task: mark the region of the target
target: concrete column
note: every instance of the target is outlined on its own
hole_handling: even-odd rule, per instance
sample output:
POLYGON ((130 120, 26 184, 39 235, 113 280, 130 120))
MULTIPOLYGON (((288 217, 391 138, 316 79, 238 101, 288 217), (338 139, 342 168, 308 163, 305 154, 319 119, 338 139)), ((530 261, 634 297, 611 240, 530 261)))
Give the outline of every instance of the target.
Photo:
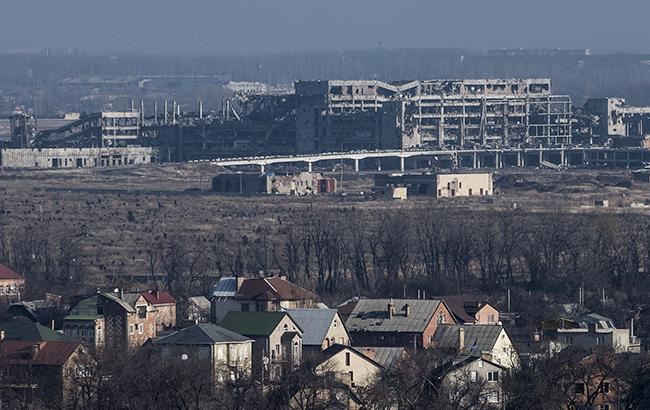
POLYGON ((307 162, 308 168, 308 172, 310 172, 311 174, 312 170, 312 162, 307 162))
POLYGON ((476 169, 478 168, 478 155, 475 151, 473 154, 473 168, 476 169))
POLYGON ((405 172, 405 159, 404 157, 400 157, 400 169, 402 173, 405 172))
POLYGON ((566 150, 562 149, 560 151, 560 164, 561 166, 565 166, 566 164, 565 165, 566 158, 565 151, 566 150))
POLYGON ((265 173, 265 165, 261 164, 260 165, 260 169, 261 169, 260 171, 262 174, 265 173))
POLYGON ((539 163, 541 166, 541 162, 544 160, 543 156, 543 152, 541 148, 540 147, 539 154, 539 163))
POLYGON ((360 163, 359 159, 355 159, 354 161, 354 165, 355 171, 356 172, 358 173, 359 171, 359 167, 360 163))
POLYGON ((517 167, 522 167, 522 155, 520 151, 517 151, 517 167))
POLYGON ((381 162, 381 158, 377 158, 378 171, 382 171, 381 162))

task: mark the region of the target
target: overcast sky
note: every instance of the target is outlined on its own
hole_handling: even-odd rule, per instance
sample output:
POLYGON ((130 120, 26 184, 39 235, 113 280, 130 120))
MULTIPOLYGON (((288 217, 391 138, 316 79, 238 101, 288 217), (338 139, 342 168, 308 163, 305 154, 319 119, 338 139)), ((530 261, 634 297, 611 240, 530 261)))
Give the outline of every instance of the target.
POLYGON ((0 14, 0 50, 30 48, 48 46, 99 52, 117 52, 138 51, 170 54, 179 52, 209 54, 228 52, 243 53, 306 50, 344 50, 376 47, 380 42, 384 47, 463 48, 477 51, 500 47, 555 48, 591 48, 595 50, 650 51, 650 25, 647 21, 650 10, 650 0, 266 0, 107 0, 18 0, 3 2, 0 14))

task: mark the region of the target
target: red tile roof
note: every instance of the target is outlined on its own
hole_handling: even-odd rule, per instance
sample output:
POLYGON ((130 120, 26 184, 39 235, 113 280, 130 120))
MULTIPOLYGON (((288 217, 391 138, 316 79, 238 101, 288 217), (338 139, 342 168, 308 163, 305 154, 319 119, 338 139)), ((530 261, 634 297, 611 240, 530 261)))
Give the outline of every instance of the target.
POLYGON ((246 279, 242 284, 237 293, 236 299, 253 300, 316 300, 316 296, 311 292, 284 279, 279 277, 267 277, 269 278, 250 279, 246 279))
POLYGON ((5 361, 10 364, 41 365, 61 366, 65 364, 70 357, 81 344, 78 342, 49 341, 41 342, 19 341, 0 341, 0 357, 5 361), (38 351, 34 355, 34 347, 38 345, 38 351))
POLYGON ((0 279, 22 279, 24 280, 23 276, 20 275, 5 265, 1 264, 0 265, 0 279))
POLYGON ((177 302, 174 298, 169 292, 165 291, 149 291, 147 292, 142 292, 143 296, 147 302, 153 305, 170 304, 174 304, 177 302))

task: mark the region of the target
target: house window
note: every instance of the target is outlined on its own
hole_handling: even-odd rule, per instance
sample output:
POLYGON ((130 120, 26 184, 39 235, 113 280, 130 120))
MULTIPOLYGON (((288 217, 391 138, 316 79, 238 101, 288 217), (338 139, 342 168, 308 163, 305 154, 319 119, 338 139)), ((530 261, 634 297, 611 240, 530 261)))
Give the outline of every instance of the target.
POLYGON ((604 383, 603 384, 602 389, 604 394, 609 394, 610 384, 606 382, 604 383))
POLYGON ((584 394, 584 383, 576 383, 574 386, 574 392, 577 394, 584 394))
POLYGON ((249 303, 242 303, 241 306, 241 310, 245 312, 250 311, 250 307, 249 303))
POLYGON ((604 340, 602 336, 597 336, 596 339, 596 344, 598 345, 602 345, 604 340))
POLYGON ((488 315, 488 322, 490 323, 494 323, 495 321, 495 316, 493 314, 489 314, 491 315, 488 315))
POLYGON ((147 307, 145 306, 138 306, 137 308, 138 318, 142 319, 146 319, 147 315, 147 307))
POLYGON ((138 332, 139 334, 143 334, 144 330, 144 325, 142 324, 138 324, 138 332))
POLYGON ((438 324, 442 324, 445 323, 446 317, 445 319, 445 314, 442 312, 440 312, 438 318, 438 324))
POLYGON ((104 312, 104 306, 97 306, 97 315, 99 316, 103 316, 104 312))
POLYGON ((346 344, 344 339, 345 338, 341 337, 339 339, 339 344, 344 345, 346 344))
POLYGON ((471 187, 468 191, 468 195, 471 196, 472 196, 472 191, 471 187))
POLYGON ((488 382, 498 382, 499 380, 499 372, 497 371, 491 371, 493 372, 488 372, 487 375, 488 382))
POLYGON ((484 367, 484 363, 483 360, 479 359, 478 361, 478 365, 480 368, 484 367))
POLYGON ((283 327, 283 329, 285 332, 288 331, 288 324, 284 324, 283 327))
POLYGON ((354 376, 353 371, 350 371, 349 373, 350 381, 353 385, 354 383, 354 376))
POLYGON ((470 379, 473 383, 474 382, 477 380, 477 372, 475 371, 471 371, 470 374, 470 379))
POLYGON ((134 325, 129 325, 129 334, 133 335, 135 333, 135 329, 134 325))
POLYGON ((221 347, 217 347, 217 359, 219 360, 223 360, 223 348, 221 347))
POLYGON ((336 328, 337 328, 337 324, 338 325, 336 318, 333 323, 333 327, 336 328))
POLYGON ((484 193, 483 188, 480 188, 480 194, 482 197, 484 193))
POLYGON ((610 410, 610 405, 608 404, 604 404, 600 406, 600 409, 603 410, 610 410))
POLYGON ((345 354, 345 364, 346 366, 350 366, 350 354, 351 353, 347 352, 345 354))

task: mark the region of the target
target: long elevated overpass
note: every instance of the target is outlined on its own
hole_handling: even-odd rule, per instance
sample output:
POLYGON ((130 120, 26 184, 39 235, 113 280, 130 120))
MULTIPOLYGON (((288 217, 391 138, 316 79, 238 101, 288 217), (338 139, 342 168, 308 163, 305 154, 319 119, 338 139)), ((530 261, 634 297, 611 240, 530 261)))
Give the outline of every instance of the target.
POLYGON ((398 158, 402 173, 408 168, 406 160, 411 158, 418 159, 448 160, 454 162, 459 166, 473 169, 536 166, 562 167, 575 166, 602 166, 632 168, 642 168, 645 162, 650 162, 650 150, 639 148, 618 148, 575 146, 565 147, 537 147, 515 148, 476 149, 400 150, 333 152, 317 154, 231 158, 208 160, 212 163, 225 167, 250 166, 259 166, 263 173, 267 165, 284 164, 305 164, 307 170, 311 171, 314 164, 327 161, 336 162, 353 161, 355 172, 360 170, 362 161, 371 161, 381 171, 381 159, 398 158))

